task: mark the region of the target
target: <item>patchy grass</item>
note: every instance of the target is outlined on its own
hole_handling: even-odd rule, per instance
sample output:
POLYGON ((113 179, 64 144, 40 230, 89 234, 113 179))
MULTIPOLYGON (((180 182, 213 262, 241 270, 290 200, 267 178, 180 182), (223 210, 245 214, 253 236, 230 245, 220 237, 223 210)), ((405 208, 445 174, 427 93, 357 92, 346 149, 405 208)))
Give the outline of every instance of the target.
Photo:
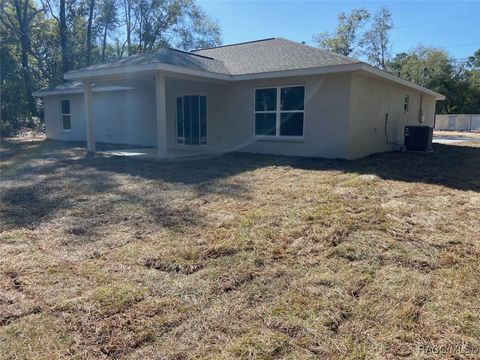
POLYGON ((162 162, 87 156, 82 148, 38 138, 2 140, 0 199, 0 359, 69 358, 187 359, 192 358, 237 359, 310 359, 479 358, 480 348, 480 142, 451 146, 434 144, 434 154, 388 153, 356 161, 309 159, 241 154, 192 161, 162 162), (434 349, 428 353, 419 349, 434 349))
POLYGON ((445 131, 435 130, 434 132, 434 136, 443 136, 450 137, 448 136, 457 137, 467 137, 475 139, 480 139, 480 132, 456 131, 451 131, 443 130, 445 131))

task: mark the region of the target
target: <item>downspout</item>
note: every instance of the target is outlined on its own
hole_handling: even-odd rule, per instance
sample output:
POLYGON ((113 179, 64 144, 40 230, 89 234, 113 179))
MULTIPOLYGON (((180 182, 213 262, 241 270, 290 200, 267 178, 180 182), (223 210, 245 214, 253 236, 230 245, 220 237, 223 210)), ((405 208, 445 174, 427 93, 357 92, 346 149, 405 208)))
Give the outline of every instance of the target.
POLYGON ((419 115, 418 121, 421 125, 424 121, 423 103, 423 94, 421 94, 420 97, 419 112, 418 117, 419 115))

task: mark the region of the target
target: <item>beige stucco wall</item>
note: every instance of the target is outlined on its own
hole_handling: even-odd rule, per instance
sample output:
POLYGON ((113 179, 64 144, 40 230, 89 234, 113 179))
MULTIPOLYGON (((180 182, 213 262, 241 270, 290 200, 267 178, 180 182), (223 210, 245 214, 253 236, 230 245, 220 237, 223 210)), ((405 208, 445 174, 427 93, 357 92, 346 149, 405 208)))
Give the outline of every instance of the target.
POLYGON ((409 88, 357 72, 352 74, 349 123, 348 134, 348 143, 347 158, 352 159, 363 157, 373 153, 398 149, 404 142, 404 126, 409 125, 424 125, 433 126, 435 113, 435 97, 423 93, 423 116, 422 118, 420 106, 422 94, 409 88), (410 95, 409 108, 406 113, 403 109, 405 95, 410 95), (388 112, 387 132, 389 141, 398 145, 386 143, 385 124, 385 119, 388 112))
POLYGON ((239 82, 227 84, 215 84, 181 80, 167 82, 167 100, 168 142, 169 148, 186 148, 182 145, 176 145, 175 124, 175 95, 188 94, 207 94, 208 146, 198 150, 219 152, 236 150, 248 152, 334 158, 346 156, 348 117, 349 119, 350 74, 332 74, 323 76, 307 77, 298 77, 239 82), (282 139, 266 140, 257 140, 254 136, 254 102, 255 88, 269 86, 287 86, 289 85, 305 85, 305 99, 304 136, 302 140, 287 141, 282 139))
MULTIPOLYGON (((156 129, 154 89, 153 85, 146 85, 133 90, 129 90, 102 92, 94 92, 92 109, 94 121, 94 128, 95 140, 99 142, 156 146, 156 129)), ((51 139, 70 141, 86 141, 86 124, 84 115, 83 94, 66 94, 62 95, 46 96, 44 100, 44 106, 47 137, 51 139), (71 131, 62 131, 61 106, 61 100, 70 100, 71 122, 71 131)))
MULTIPOLYGON (((199 152, 216 152, 237 151, 318 157, 356 159, 372 153, 392 150, 400 146, 386 143, 385 128, 385 113, 389 114, 387 128, 389 141, 403 145, 404 126, 420 124, 420 93, 409 88, 357 72, 324 75, 226 83, 218 83, 168 78, 166 82, 167 145, 169 149, 194 149, 199 152), (289 85, 305 85, 304 137, 300 140, 288 141, 283 139, 261 140, 254 137, 254 102, 255 88, 269 86, 285 86, 289 85), (207 96, 207 131, 208 145, 204 147, 187 147, 176 143, 175 95, 202 94, 207 96), (404 97, 407 93, 410 97, 409 112, 403 112, 404 97)), ((156 146, 155 91, 154 82, 150 79, 135 84, 135 90, 93 93, 93 115, 96 141, 156 146)), ((45 113, 48 138, 66 140, 86 140, 86 130, 82 94, 59 96, 49 96, 45 98, 45 113), (72 132, 61 132, 60 99, 71 99, 72 132)), ((423 125, 433 126, 435 99, 431 96, 423 94, 423 125)))

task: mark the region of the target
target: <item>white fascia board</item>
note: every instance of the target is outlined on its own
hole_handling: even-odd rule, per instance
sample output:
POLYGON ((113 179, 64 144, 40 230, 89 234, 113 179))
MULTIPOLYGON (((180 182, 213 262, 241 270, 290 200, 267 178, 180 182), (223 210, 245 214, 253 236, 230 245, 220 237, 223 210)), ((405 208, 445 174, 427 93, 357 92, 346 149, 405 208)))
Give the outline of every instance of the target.
POLYGON ((351 72, 352 71, 361 70, 361 63, 352 63, 354 64, 337 65, 322 67, 318 67, 298 69, 286 70, 270 72, 248 74, 242 75, 234 75, 232 80, 237 81, 255 80, 260 79, 265 79, 287 77, 300 76, 317 75, 333 73, 351 72))
POLYGON ((236 75, 232 75, 216 73, 200 70, 190 69, 174 65, 159 63, 137 65, 122 67, 105 68, 79 71, 72 71, 64 74, 64 78, 68 80, 73 80, 92 79, 115 75, 121 75, 150 72, 155 71, 162 71, 227 81, 242 81, 299 76, 304 76, 357 71, 364 71, 371 74, 433 96, 438 100, 444 100, 445 96, 433 91, 388 73, 362 62, 358 63, 321 67, 287 70, 259 73, 236 75))
POLYGON ((322 74, 344 72, 359 70, 361 63, 323 67, 319 67, 287 70, 268 72, 236 75, 223 74, 200 70, 190 69, 173 65, 157 63, 150 64, 111 68, 87 70, 83 71, 72 71, 64 74, 64 78, 68 80, 72 80, 93 79, 97 77, 102 77, 114 75, 125 75, 131 73, 141 73, 155 71, 164 71, 221 80, 230 81, 239 81, 285 77, 308 75, 322 74))
POLYGON ((362 62, 362 70, 385 79, 395 82, 404 86, 409 87, 421 92, 434 96, 438 100, 445 100, 445 96, 431 90, 398 77, 376 68, 372 66, 362 62))
MULTIPOLYGON (((47 90, 41 91, 43 90, 36 91, 32 93, 32 96, 40 97, 47 96, 59 95, 68 94, 83 94, 83 89, 57 89, 55 90, 47 90)), ((91 92, 99 92, 120 91, 132 90, 136 89, 132 87, 118 86, 104 86, 102 87, 93 87, 91 92)))
POLYGON ((337 73, 359 71, 364 71, 385 79, 433 96, 438 100, 445 100, 445 96, 421 86, 393 75, 362 62, 350 64, 330 66, 326 67, 321 67, 290 70, 254 74, 240 75, 234 75, 233 80, 237 81, 274 78, 297 76, 319 75, 322 74, 337 73))
POLYGON ((148 64, 128 66, 123 66, 108 68, 104 68, 87 70, 71 71, 64 74, 64 78, 68 80, 73 80, 94 79, 100 77, 115 75, 126 75, 130 73, 140 73, 156 71, 161 71, 170 72, 202 77, 211 78, 221 80, 231 80, 231 75, 216 73, 200 70, 190 69, 174 65, 159 63, 154 63, 152 64, 148 64))

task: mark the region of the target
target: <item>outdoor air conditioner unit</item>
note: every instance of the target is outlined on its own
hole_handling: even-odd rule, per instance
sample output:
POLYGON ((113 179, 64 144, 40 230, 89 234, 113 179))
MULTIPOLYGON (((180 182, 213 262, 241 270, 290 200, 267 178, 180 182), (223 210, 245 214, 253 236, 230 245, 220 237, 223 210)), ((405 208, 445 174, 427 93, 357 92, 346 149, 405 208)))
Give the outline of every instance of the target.
POLYGON ((413 151, 428 152, 432 151, 433 128, 426 126, 406 126, 404 133, 405 137, 404 144, 406 151, 413 151))

